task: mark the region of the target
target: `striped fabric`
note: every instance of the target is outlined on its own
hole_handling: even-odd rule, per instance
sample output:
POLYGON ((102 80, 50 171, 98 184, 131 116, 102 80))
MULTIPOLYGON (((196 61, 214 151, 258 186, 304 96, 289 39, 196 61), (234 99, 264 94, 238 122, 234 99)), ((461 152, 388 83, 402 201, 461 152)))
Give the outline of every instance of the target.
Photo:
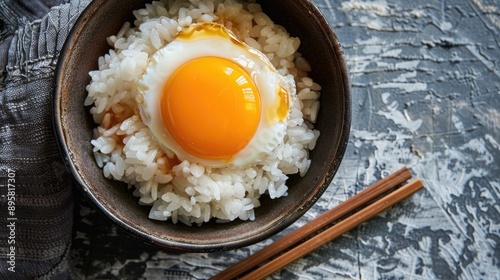
POLYGON ((72 181, 61 160, 52 127, 52 113, 54 89, 54 76, 59 52, 71 27, 88 0, 65 1, 61 0, 0 0, 0 226, 0 279, 67 279, 72 277, 67 258, 70 249, 73 205, 72 194, 72 181))

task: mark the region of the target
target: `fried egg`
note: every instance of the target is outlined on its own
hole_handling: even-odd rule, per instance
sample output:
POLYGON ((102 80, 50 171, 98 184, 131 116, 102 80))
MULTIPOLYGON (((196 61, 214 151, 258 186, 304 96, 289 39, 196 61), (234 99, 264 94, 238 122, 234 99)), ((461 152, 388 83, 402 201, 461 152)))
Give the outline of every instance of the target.
POLYGON ((163 149, 173 152, 179 160, 186 160, 212 167, 245 166, 256 164, 266 159, 283 139, 286 133, 286 124, 291 100, 287 84, 273 66, 265 55, 242 42, 223 26, 216 23, 198 23, 182 30, 173 41, 153 54, 143 75, 138 84, 138 100, 141 117, 163 149))

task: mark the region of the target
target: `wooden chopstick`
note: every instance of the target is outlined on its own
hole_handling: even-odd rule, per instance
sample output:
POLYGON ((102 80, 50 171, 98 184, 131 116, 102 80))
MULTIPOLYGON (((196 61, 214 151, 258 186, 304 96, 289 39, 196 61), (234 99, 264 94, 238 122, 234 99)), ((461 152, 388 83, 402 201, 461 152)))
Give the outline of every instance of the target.
POLYGON ((391 193, 349 217, 345 219, 285 253, 267 263, 261 267, 242 277, 241 280, 250 280, 261 279, 269 275, 288 264, 308 254, 319 247, 354 228, 383 211, 398 202, 406 198, 422 188, 424 184, 418 179, 415 180, 391 193))
POLYGON ((412 177, 408 168, 404 167, 379 181, 332 209, 328 211, 309 222, 304 226, 297 229, 280 239, 249 257, 239 262, 211 278, 212 280, 229 279, 233 279, 247 272, 251 269, 292 247, 292 246, 323 229, 355 210, 373 200, 389 190, 401 184, 412 177))

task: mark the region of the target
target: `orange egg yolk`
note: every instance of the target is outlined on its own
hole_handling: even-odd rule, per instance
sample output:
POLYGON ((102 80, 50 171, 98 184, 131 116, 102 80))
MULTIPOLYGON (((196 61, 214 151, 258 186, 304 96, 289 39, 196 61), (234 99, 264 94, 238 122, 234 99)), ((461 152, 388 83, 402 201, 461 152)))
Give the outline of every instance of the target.
POLYGON ((181 66, 171 75, 164 88, 161 99, 161 110, 164 124, 174 139, 185 151, 201 158, 230 160, 249 143, 256 131, 260 121, 261 109, 259 92, 248 73, 238 64, 228 59, 216 57, 201 57, 190 61, 181 66))

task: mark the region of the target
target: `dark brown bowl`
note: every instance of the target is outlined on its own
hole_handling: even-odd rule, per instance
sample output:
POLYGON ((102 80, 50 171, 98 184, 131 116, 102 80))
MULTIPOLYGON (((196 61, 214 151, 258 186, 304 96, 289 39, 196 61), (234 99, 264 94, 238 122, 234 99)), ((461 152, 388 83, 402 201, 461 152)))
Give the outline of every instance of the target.
POLYGON ((94 159, 90 142, 94 124, 87 108, 82 105, 87 94, 85 87, 90 82, 89 71, 97 68, 98 57, 106 53, 109 48, 105 38, 117 33, 124 22, 132 20, 132 11, 144 6, 145 2, 137 0, 95 0, 84 10, 67 39, 59 59, 55 100, 54 124, 64 159, 86 196, 116 224, 133 235, 149 243, 176 250, 202 252, 228 250, 249 245, 263 240, 286 228, 303 215, 320 197, 330 184, 342 160, 348 141, 351 117, 351 103, 347 69, 338 39, 321 13, 309 0, 276 0, 260 1, 264 10, 275 22, 285 26, 292 36, 300 37, 302 43, 300 51, 313 67, 312 78, 322 86, 321 107, 315 127, 322 131, 316 147, 311 154, 312 165, 305 178, 293 177, 288 181, 288 196, 274 200, 261 198, 262 205, 256 209, 256 220, 249 222, 236 221, 224 224, 208 223, 200 227, 156 221, 148 219, 149 207, 140 206, 135 198, 123 183, 106 179, 94 159))

